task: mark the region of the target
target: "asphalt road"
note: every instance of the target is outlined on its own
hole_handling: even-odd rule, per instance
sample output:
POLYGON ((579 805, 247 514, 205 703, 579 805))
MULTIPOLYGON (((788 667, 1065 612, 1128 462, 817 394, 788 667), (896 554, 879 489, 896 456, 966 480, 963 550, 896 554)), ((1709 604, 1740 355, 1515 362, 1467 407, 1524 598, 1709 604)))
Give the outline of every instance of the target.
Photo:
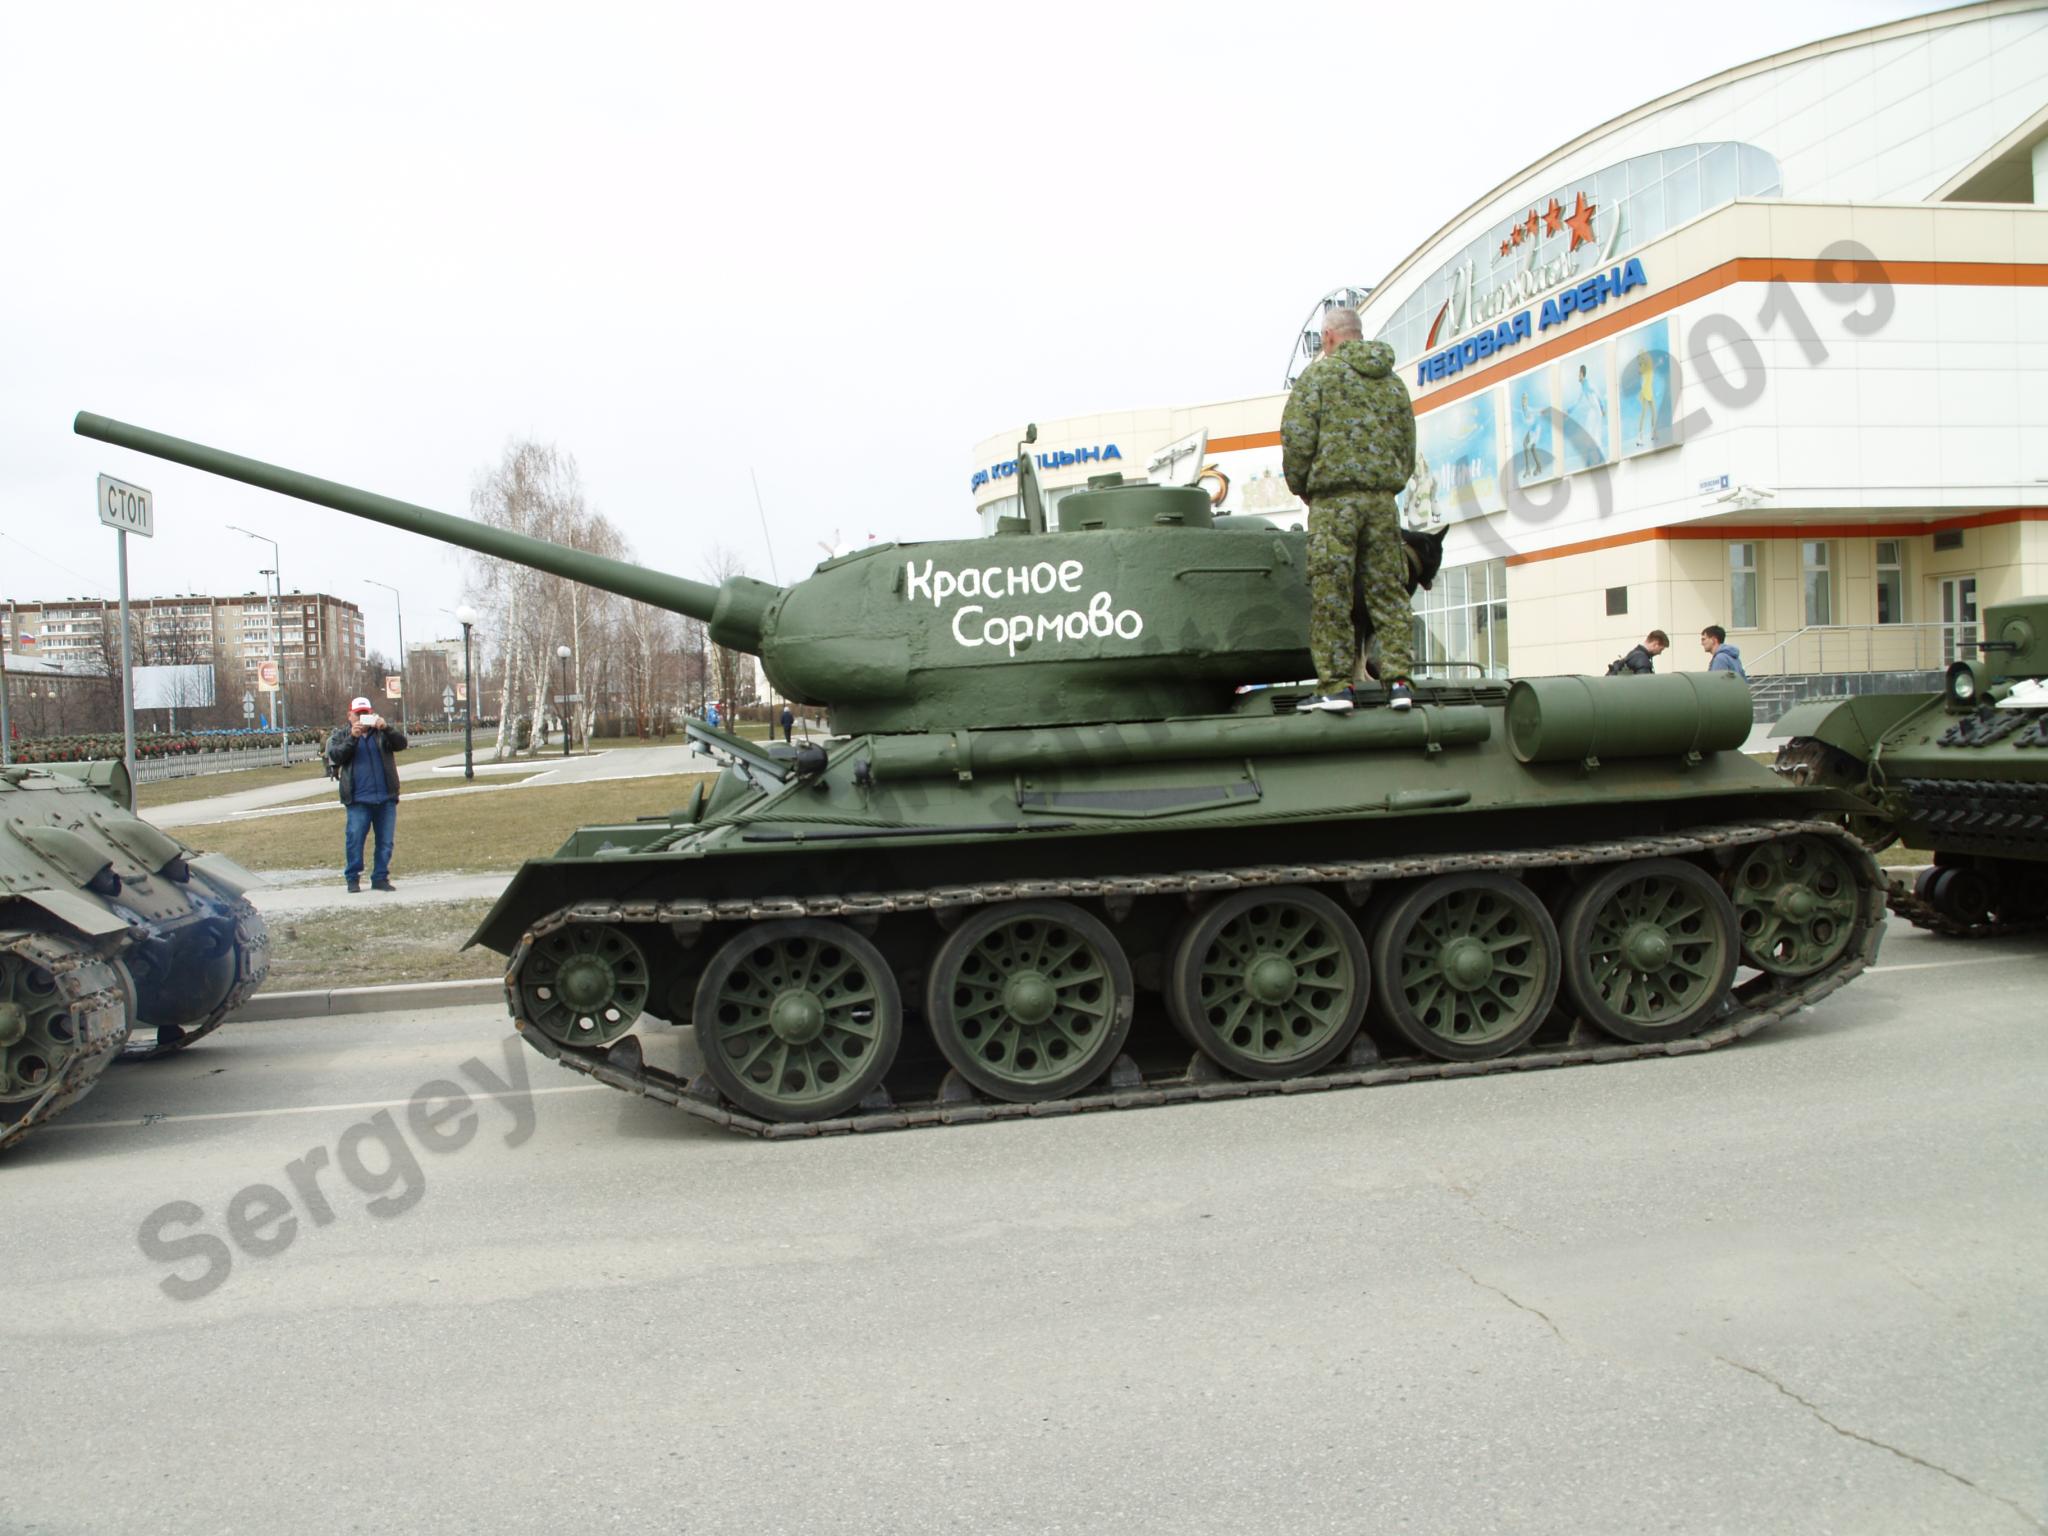
POLYGON ((1893 926, 1880 972, 1753 1040, 1700 1058, 799 1144, 749 1143, 504 1050, 503 1021, 486 1009, 230 1027, 181 1059, 118 1071, 70 1118, 7 1156, 0 1270, 0 1527, 10 1532, 799 1531, 2035 1532, 2048 1515, 2048 1034, 2042 1027, 2048 944, 1943 942, 1893 926), (469 1122, 407 1107, 436 1078, 476 1091, 487 1066, 511 1092, 472 1100, 468 1144, 429 1152, 469 1122), (137 1230, 171 1201, 158 1237, 216 1245, 168 1263, 144 1256, 137 1230), (161 1283, 219 1272, 213 1290, 176 1301, 161 1283))

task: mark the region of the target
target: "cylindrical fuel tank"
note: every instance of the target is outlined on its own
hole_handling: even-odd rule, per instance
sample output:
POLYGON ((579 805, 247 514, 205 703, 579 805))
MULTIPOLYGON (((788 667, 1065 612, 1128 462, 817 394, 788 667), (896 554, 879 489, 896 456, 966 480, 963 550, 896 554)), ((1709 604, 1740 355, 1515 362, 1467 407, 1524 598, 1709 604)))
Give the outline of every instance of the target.
POLYGON ((1681 673, 1666 675, 1600 677, 1562 676, 1518 680, 1511 687, 1507 710, 1508 741, 1517 760, 1525 764, 1710 752, 1740 748, 1753 728, 1753 704, 1748 686, 1734 673, 1681 673))

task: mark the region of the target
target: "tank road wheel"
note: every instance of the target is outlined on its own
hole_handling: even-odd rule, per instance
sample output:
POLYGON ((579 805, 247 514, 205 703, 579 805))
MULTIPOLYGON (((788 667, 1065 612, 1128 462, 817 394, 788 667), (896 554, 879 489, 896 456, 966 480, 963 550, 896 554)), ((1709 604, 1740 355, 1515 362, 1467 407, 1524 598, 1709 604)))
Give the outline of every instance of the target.
POLYGON ((1945 867, 1937 870, 1927 888, 1929 902, 1940 914, 1958 923, 1973 926, 1990 921, 1994 904, 1994 890, 1991 882, 1980 870, 1964 867, 1945 867))
POLYGON ((1733 870, 1729 893, 1736 912, 1743 962, 1769 974, 1794 978, 1812 975, 1837 959, 1849 944, 1858 905, 1855 877, 1840 853, 1824 839, 1799 836, 1755 845, 1733 870))
POLYGON ((607 924, 573 923, 538 939, 519 975, 518 992, 524 1017, 556 1042, 566 1045, 600 1047, 610 1044, 633 1028, 646 1004, 649 988, 649 969, 639 945, 623 930, 607 924))
POLYGON ((1176 1023, 1189 1041, 1230 1071, 1249 1078, 1278 1079, 1314 1072, 1341 1054, 1356 1033, 1369 998, 1370 965, 1365 944, 1352 920, 1334 901, 1308 888, 1292 886, 1237 893, 1213 904, 1187 926, 1174 950, 1165 999, 1176 1023))
POLYGON ((1560 962, 1557 930, 1543 904, 1519 880, 1495 875, 1453 874, 1430 880, 1393 903, 1375 933, 1373 949, 1379 998, 1386 1017, 1403 1038, 1425 1053, 1444 1060, 1480 1060, 1504 1054, 1526 1042, 1549 1014, 1559 982, 1560 962))
POLYGON ((1018 901, 988 908, 964 920, 940 945, 927 977, 927 1017, 938 1048, 964 1079, 992 1097, 1009 1102, 1035 1102, 1062 1097, 1090 1083, 1110 1067, 1127 1036, 1134 1009, 1133 975, 1122 948, 1105 925, 1076 906, 1060 901, 1018 901))
POLYGON ((842 923, 812 918, 757 923, 733 936, 714 954, 696 989, 693 1012, 699 1046, 713 1080, 730 1101, 752 1114, 777 1122, 831 1118, 852 1109, 877 1086, 893 1062, 902 1036, 900 991, 886 959, 873 943, 842 923))
POLYGON ((1564 989, 1581 1017, 1622 1040, 1648 1044, 1693 1033, 1720 1004, 1732 981, 1738 953, 1736 913, 1719 885, 1696 866, 1676 859, 1649 859, 1626 864, 1590 881, 1568 901, 1559 927, 1565 950, 1564 989))

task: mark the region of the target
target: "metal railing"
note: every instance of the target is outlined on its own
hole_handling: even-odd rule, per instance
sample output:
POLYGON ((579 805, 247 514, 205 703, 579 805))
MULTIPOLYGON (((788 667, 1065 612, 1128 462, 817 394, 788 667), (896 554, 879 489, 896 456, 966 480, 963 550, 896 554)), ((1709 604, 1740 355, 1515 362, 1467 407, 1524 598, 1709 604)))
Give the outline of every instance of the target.
MULTIPOLYGON (((294 743, 282 751, 274 742, 261 747, 178 754, 138 760, 136 778, 140 784, 285 764, 316 764, 324 751, 324 742, 294 743)), ((450 743, 461 744, 462 732, 459 727, 451 731, 439 728, 416 730, 408 736, 409 750, 450 743)))
POLYGON ((1940 671, 1957 657, 1975 655, 1976 623, 1936 623, 1806 626, 1756 656, 1744 656, 1744 667, 1754 681, 1778 674, 1940 671))

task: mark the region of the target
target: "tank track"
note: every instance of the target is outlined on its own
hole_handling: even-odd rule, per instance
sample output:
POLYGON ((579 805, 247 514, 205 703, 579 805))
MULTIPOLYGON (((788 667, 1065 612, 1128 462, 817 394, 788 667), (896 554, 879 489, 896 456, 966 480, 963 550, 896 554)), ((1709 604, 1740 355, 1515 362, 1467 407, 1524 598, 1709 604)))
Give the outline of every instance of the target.
POLYGON ((84 1095, 120 1051, 129 1031, 129 987, 117 964, 49 934, 31 932, 0 940, 0 951, 11 952, 51 972, 64 996, 79 1048, 41 1094, 21 1108, 19 1103, 0 1105, 0 1115, 13 1115, 0 1123, 0 1150, 9 1147, 57 1116, 84 1095))
POLYGON ((191 1026, 145 1026, 138 1023, 121 1052, 121 1060, 129 1062, 157 1059, 186 1048, 214 1030, 267 980, 269 957, 267 928, 257 910, 242 896, 233 900, 238 979, 222 1002, 203 1020, 191 1026), (152 1031, 153 1039, 145 1041, 139 1035, 152 1031))
POLYGON ((1977 939, 2036 933, 2048 927, 2048 920, 1963 922, 1942 913, 1927 901, 1915 895, 1910 884, 1895 877, 1889 884, 1886 903, 1891 912, 1905 919, 1917 928, 1950 937, 1977 939))
POLYGON ((1504 852, 1071 880, 1035 880, 839 896, 705 902, 582 904, 554 912, 527 932, 507 965, 507 1006, 527 1043, 559 1064, 627 1092, 650 1097, 739 1133, 775 1140, 1005 1120, 1482 1075, 1700 1053, 1740 1039, 1825 997, 1865 969, 1877 955, 1884 929, 1885 888, 1868 850, 1838 825, 1822 821, 1767 820, 1663 836, 1504 852), (1109 898, 1231 890, 1257 886, 1413 879, 1460 871, 1509 871, 1721 852, 1796 834, 1833 841, 1857 872, 1860 898, 1855 929, 1839 961, 1810 977, 1789 979, 1760 974, 1738 984, 1711 1023, 1692 1036, 1650 1044, 1622 1043, 1575 1021, 1569 1038, 1482 1061, 1452 1062, 1421 1056, 1383 1057, 1362 1030, 1347 1057, 1320 1072, 1290 1079, 1254 1081, 1229 1076, 1198 1052, 1184 1072, 1146 1077, 1127 1055, 1112 1065, 1104 1089, 1026 1105, 984 1100, 951 1075, 932 1099, 898 1105, 880 1090, 851 1115, 813 1122, 767 1122, 724 1102, 707 1073, 686 1079, 646 1064, 634 1034, 601 1051, 562 1046, 519 1017, 516 987, 520 969, 536 940, 573 922, 688 922, 858 915, 944 908, 1030 898, 1109 898))

